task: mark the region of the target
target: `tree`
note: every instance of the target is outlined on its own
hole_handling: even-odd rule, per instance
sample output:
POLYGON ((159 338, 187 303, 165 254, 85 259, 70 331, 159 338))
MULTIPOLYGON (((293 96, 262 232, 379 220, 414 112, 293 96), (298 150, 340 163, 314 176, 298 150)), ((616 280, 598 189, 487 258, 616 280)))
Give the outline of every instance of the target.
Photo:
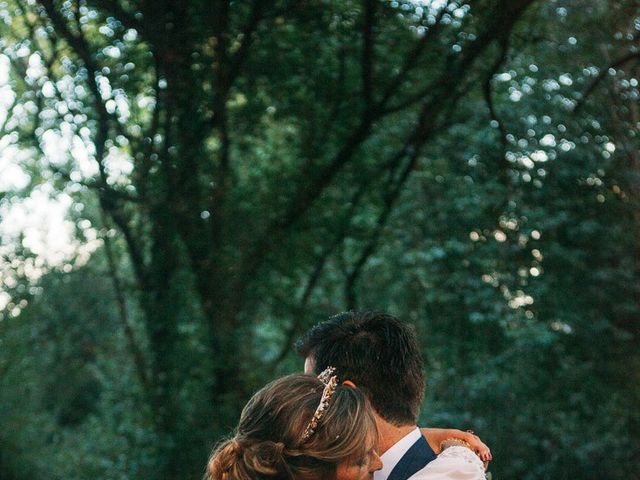
MULTIPOLYGON (((27 154, 20 165, 32 174, 32 186, 45 181, 76 198, 78 222, 87 221, 100 232, 119 323, 127 340, 137 381, 158 437, 157 478, 184 478, 202 470, 207 443, 229 430, 250 390, 283 367, 292 338, 323 311, 376 304, 417 319, 428 313, 423 329, 448 337, 446 356, 464 355, 464 374, 476 373, 480 359, 514 348, 511 330, 543 341, 557 312, 569 311, 554 297, 537 312, 526 304, 537 284, 524 271, 542 271, 530 248, 519 244, 520 234, 536 241, 528 224, 541 223, 540 231, 562 234, 549 212, 570 192, 569 219, 582 219, 587 213, 573 187, 597 162, 593 151, 572 171, 561 162, 548 184, 532 158, 557 156, 564 146, 542 148, 545 112, 535 113, 537 126, 527 124, 531 108, 566 113, 565 104, 577 109, 576 131, 592 120, 609 118, 598 106, 600 74, 585 76, 571 88, 558 80, 568 65, 564 28, 594 21, 609 2, 598 2, 576 19, 568 20, 563 2, 488 0, 470 2, 334 1, 169 2, 13 0, 3 7, 4 58, 11 64, 12 104, 2 126, 10 143, 27 154), (550 82, 535 102, 512 100, 526 95, 528 81, 550 82), (531 75, 530 64, 542 71, 540 80, 531 75), (534 315, 541 319, 537 328, 529 328, 534 315)), ((632 24, 620 11, 613 10, 596 44, 613 46, 612 32, 632 24)), ((550 263, 540 295, 567 283, 566 265, 550 263)), ((633 30, 624 55, 611 61, 635 64, 633 30)), ((570 259, 580 258, 592 243, 569 245, 570 259)), ((601 239, 609 224, 602 213, 592 236, 601 239)), ((634 143, 624 116, 618 122, 630 146, 634 143)), ((600 54, 586 47, 579 58, 590 62, 600 54)), ((562 249, 564 238, 555 237, 551 248, 562 249)), ((529 363, 523 362, 512 373, 515 380, 529 363)), ((634 265, 625 242, 620 254, 634 265)), ((638 92, 632 85, 615 98, 638 92)), ((566 2, 572 10, 582 3, 566 2)))
MULTIPOLYGON (((126 242, 149 337, 153 408, 159 431, 170 445, 184 420, 179 408, 179 392, 194 371, 181 362, 179 326, 189 301, 197 300, 206 336, 206 355, 199 362, 211 364, 209 388, 211 404, 235 406, 243 366, 227 360, 241 349, 236 332, 250 323, 255 275, 264 269, 277 271, 293 246, 287 237, 296 231, 301 237, 318 233, 317 213, 372 193, 361 191, 385 184, 378 224, 383 224, 396 196, 412 170, 424 144, 439 130, 470 84, 491 72, 474 64, 493 54, 491 46, 502 42, 531 1, 487 2, 471 14, 468 5, 452 3, 427 9, 413 4, 283 2, 151 4, 130 4, 105 1, 73 3, 44 0, 33 4, 16 3, 12 23, 12 59, 17 103, 31 107, 7 123, 20 133, 19 141, 42 153, 32 158, 65 188, 79 186, 95 190, 108 224, 116 226, 126 242), (84 144, 96 173, 83 174, 73 153, 56 160, 47 154, 47 136, 53 133, 84 144), (132 169, 129 175, 118 175, 119 160, 132 169), (403 132, 390 128, 402 114, 403 132), (423 74, 424 65, 434 61, 441 65, 423 74), (451 78, 459 80, 451 93, 451 78), (373 149, 383 143, 389 144, 378 152, 373 149)), ((178 476, 184 463, 177 444, 166 451, 168 477, 178 476)), ((288 269, 293 280, 318 267, 301 255, 288 269)), ((346 229, 353 213, 336 211, 346 229)), ((351 282, 355 281, 360 267, 354 265, 351 282)))

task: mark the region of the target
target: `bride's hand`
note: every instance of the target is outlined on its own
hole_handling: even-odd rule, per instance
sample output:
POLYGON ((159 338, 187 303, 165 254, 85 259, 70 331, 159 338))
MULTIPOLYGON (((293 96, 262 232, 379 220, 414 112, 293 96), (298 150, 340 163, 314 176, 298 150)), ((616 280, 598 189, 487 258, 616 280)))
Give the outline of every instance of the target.
POLYGON ((465 439, 471 446, 475 453, 480 457, 483 462, 488 462, 492 460, 491 452, 488 446, 472 431, 468 430, 467 432, 463 432, 468 435, 465 439))
POLYGON ((421 432, 436 453, 440 453, 440 443, 451 438, 459 439, 469 444, 470 448, 476 453, 483 462, 488 462, 492 460, 492 455, 488 446, 472 431, 463 431, 456 429, 426 428, 421 428, 421 432))

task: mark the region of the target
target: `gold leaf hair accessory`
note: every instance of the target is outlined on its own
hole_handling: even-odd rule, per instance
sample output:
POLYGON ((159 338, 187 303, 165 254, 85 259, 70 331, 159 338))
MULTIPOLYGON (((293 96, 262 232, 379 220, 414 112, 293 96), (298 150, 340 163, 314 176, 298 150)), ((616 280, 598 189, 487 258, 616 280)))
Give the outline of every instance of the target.
POLYGON ((336 368, 331 366, 329 366, 316 377, 326 386, 331 380, 331 378, 335 376, 334 373, 335 375, 336 368))
POLYGON ((335 392, 338 382, 337 376, 334 374, 336 369, 333 367, 328 367, 318 375, 318 379, 325 385, 320 402, 314 413, 312 418, 302 434, 301 440, 303 443, 309 439, 314 433, 329 406, 332 397, 335 392))

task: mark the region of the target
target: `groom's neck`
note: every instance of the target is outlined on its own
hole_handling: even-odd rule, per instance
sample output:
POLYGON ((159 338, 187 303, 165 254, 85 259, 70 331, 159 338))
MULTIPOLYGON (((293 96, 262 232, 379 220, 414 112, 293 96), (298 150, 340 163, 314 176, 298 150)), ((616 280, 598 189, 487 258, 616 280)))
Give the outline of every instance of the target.
POLYGON ((414 425, 409 425, 397 426, 388 422, 375 413, 376 422, 378 431, 378 452, 381 456, 383 454, 405 436, 417 427, 414 425))

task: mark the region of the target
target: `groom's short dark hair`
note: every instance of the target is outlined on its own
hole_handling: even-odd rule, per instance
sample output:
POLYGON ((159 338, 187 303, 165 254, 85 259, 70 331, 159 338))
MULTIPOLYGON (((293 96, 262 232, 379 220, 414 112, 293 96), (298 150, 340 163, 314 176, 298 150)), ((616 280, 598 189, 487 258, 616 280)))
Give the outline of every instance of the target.
POLYGON ((377 312, 345 312, 334 316, 310 329, 296 344, 297 352, 304 357, 312 357, 315 372, 318 373, 328 366, 335 366, 340 379, 353 381, 369 398, 374 408, 383 419, 398 426, 416 424, 421 402, 424 396, 424 375, 422 359, 415 334, 411 327, 393 316, 377 312))

